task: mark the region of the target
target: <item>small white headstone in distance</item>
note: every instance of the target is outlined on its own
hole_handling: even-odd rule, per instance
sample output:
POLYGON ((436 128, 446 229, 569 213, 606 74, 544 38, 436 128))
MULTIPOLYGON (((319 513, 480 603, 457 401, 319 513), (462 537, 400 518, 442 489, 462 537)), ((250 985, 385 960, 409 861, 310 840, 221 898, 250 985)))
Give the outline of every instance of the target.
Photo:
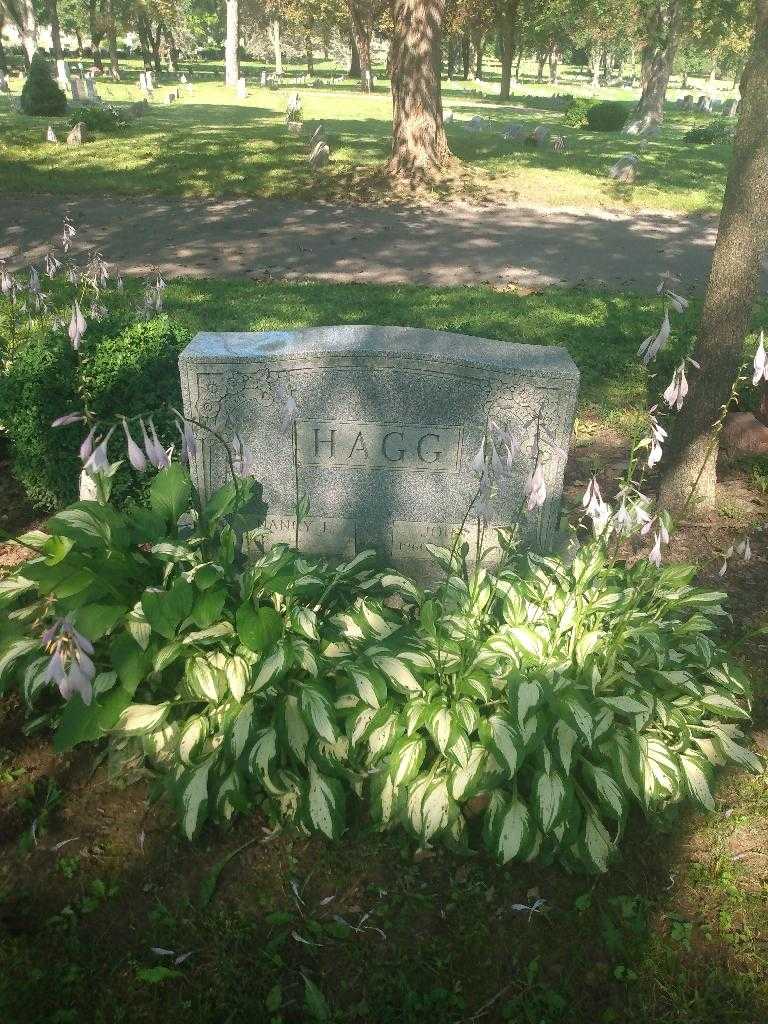
POLYGON ((46 137, 46 141, 50 143, 57 143, 58 139, 54 130, 50 124, 47 130, 46 137))
POLYGON ((448 124, 453 122, 454 118, 454 114, 453 110, 447 109, 443 111, 443 120, 444 124, 448 124))
POLYGON ((239 78, 237 84, 237 94, 238 98, 243 99, 247 99, 247 91, 246 82, 244 78, 239 78))
POLYGON ((263 88, 267 85, 267 72, 262 69, 260 77, 260 84, 263 88))

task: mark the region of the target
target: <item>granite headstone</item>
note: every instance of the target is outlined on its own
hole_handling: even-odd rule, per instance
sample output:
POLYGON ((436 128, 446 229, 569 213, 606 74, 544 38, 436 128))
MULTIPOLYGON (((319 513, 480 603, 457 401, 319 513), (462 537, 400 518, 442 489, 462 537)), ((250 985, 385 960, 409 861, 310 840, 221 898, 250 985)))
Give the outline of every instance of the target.
POLYGON ((521 345, 422 329, 367 326, 345 326, 258 333, 199 333, 182 352, 179 361, 185 415, 210 429, 195 428, 199 448, 190 468, 203 498, 227 480, 228 460, 224 445, 242 444, 254 460, 265 506, 265 546, 278 542, 293 543, 296 526, 293 440, 280 430, 280 389, 286 388, 297 405, 296 442, 299 488, 309 499, 309 517, 300 524, 300 548, 307 551, 347 557, 369 546, 377 549, 385 561, 425 579, 435 571, 426 544, 450 545, 477 494, 478 478, 470 467, 490 419, 513 431, 520 444, 511 472, 495 496, 491 529, 518 521, 526 484, 539 461, 545 476, 548 495, 543 507, 523 517, 522 542, 533 546, 550 547, 558 529, 563 477, 580 376, 566 350, 554 347, 521 345))

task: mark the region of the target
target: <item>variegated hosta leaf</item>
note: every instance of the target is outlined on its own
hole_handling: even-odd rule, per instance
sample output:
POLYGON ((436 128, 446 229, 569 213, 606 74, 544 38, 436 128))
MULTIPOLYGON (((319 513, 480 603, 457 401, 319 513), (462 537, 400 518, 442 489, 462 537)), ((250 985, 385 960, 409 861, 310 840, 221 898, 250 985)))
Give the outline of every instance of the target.
POLYGON ((577 739, 577 733, 562 719, 557 721, 553 728, 554 744, 554 748, 567 777, 570 774, 573 752, 577 739))
POLYGON ((432 780, 429 773, 416 778, 408 788, 405 803, 405 812, 406 820, 417 837, 421 835, 423 822, 422 811, 422 804, 424 796, 432 780))
POLYGON ((578 851, 582 860, 594 870, 601 873, 607 870, 609 859, 613 851, 613 844, 607 831, 598 817, 591 810, 587 810, 585 817, 583 834, 578 844, 578 851))
POLYGON ((373 763, 387 752, 394 743, 401 728, 400 718, 397 712, 393 710, 391 706, 387 706, 374 713, 367 731, 369 751, 369 760, 373 763))
POLYGON ((450 791, 453 798, 458 801, 467 800, 476 794, 482 787, 488 755, 486 748, 476 743, 471 748, 465 764, 456 768, 451 774, 450 791))
POLYGON ((466 766, 471 752, 471 745, 469 739, 464 731, 459 726, 453 730, 452 737, 448 753, 450 759, 461 767, 466 766))
POLYGON ((310 758, 308 763, 309 781, 306 798, 306 817, 314 829, 333 839, 339 838, 345 828, 345 794, 343 785, 337 779, 321 773, 310 758))
POLYGON ((244 657, 236 655, 226 658, 225 674, 230 691, 235 699, 241 703, 250 679, 250 666, 244 657))
POLYGON ((624 816, 626 809, 626 803, 623 793, 610 773, 603 767, 583 762, 585 774, 590 780, 597 796, 602 805, 602 809, 618 819, 624 816))
POLYGON ((714 691, 704 693, 701 703, 706 710, 722 718, 729 719, 749 719, 749 714, 732 699, 722 694, 714 691))
POLYGON ((559 821, 564 809, 566 794, 566 789, 562 776, 556 771, 544 772, 537 773, 532 784, 531 797, 532 806, 543 833, 549 833, 559 821))
POLYGON ((311 640, 315 640, 319 638, 316 613, 311 608, 304 606, 298 606, 293 609, 290 617, 291 627, 293 631, 311 640))
POLYGON ((256 777, 266 792, 274 795, 283 791, 272 779, 271 772, 276 763, 277 755, 277 734, 275 729, 270 727, 258 731, 248 757, 248 767, 250 774, 256 777))
POLYGON ((300 690, 300 706, 306 722, 317 735, 331 743, 335 743, 339 737, 334 706, 329 690, 320 681, 312 681, 303 683, 300 690))
POLYGON ((237 760, 241 757, 252 738, 256 726, 253 701, 251 700, 243 704, 232 723, 229 738, 229 750, 233 759, 237 760))
POLYGON ((417 587, 411 581, 400 575, 392 573, 386 573, 379 577, 380 584, 385 589, 400 593, 418 604, 421 600, 421 593, 417 587))
POLYGON ((187 660, 185 671, 185 677, 193 693, 210 702, 217 702, 221 700, 227 688, 226 676, 219 665, 213 661, 213 655, 199 655, 187 660))
POLYGON ((178 798, 181 810, 181 826, 187 838, 192 839, 200 829, 207 815, 208 809, 208 782, 210 770, 214 759, 210 758, 199 765, 189 768, 182 773, 178 785, 178 798))
POLYGON ((133 735, 138 735, 153 732, 158 729, 165 719, 171 707, 169 701, 157 704, 131 704, 122 711, 112 731, 133 735))
POLYGON ((562 716, 573 729, 580 735, 587 746, 591 747, 593 740, 594 719, 588 707, 582 698, 574 694, 564 695, 560 694, 558 702, 558 706, 562 716))
POLYGON ((712 726, 712 735, 715 745, 727 759, 750 771, 759 774, 764 770, 764 764, 760 757, 735 741, 732 737, 732 728, 724 724, 717 726, 712 726))
POLYGON ((371 777, 370 786, 371 798, 370 805, 372 818, 383 828, 390 824, 397 813, 399 796, 405 790, 399 790, 395 787, 390 770, 384 769, 371 777))
POLYGON ((309 740, 309 730, 300 709, 298 698, 292 695, 287 695, 278 707, 277 725, 283 739, 299 763, 304 763, 306 759, 307 747, 309 740))
POLYGON ((374 663, 397 690, 408 695, 414 695, 422 692, 422 687, 404 661, 394 657, 385 655, 380 655, 372 659, 374 663))
POLYGON ((310 744, 311 758, 320 770, 340 778, 345 779, 350 777, 349 760, 350 742, 348 738, 342 735, 334 743, 315 737, 310 744))
POLYGON ((390 635, 395 629, 396 625, 386 619, 381 613, 380 609, 376 607, 370 602, 365 600, 361 600, 358 606, 367 627, 369 634, 378 638, 382 639, 390 635))
POLYGON ((454 711, 467 735, 471 736, 478 726, 480 719, 479 713, 474 702, 466 698, 461 698, 454 703, 454 711))
POLYGON ((346 726, 351 745, 355 746, 361 742, 366 735, 370 725, 377 712, 376 710, 367 706, 361 705, 353 711, 353 713, 347 717, 346 726))
POLYGON ((290 666, 290 661, 285 643, 280 641, 260 664, 253 685, 253 692, 257 692, 263 688, 278 681, 290 666))
POLYGON ((522 679, 517 686, 513 681, 510 685, 509 695, 510 705, 516 717, 519 727, 523 729, 528 718, 538 706, 542 696, 541 686, 538 682, 522 679))
POLYGON ((443 779, 432 780, 425 789, 421 807, 421 826, 420 835, 423 843, 427 843, 438 833, 448 826, 450 818, 452 802, 448 791, 447 780, 443 779))
POLYGON ((245 802, 245 789, 244 782, 237 769, 233 769, 222 780, 217 788, 215 800, 216 815, 220 820, 229 821, 236 810, 243 809, 245 802))
POLYGON ((365 639, 366 633, 357 616, 347 613, 338 613, 330 619, 331 623, 337 627, 344 637, 348 639, 355 640, 365 639))
POLYGON ((482 724, 480 730, 480 738, 483 745, 490 749, 499 763, 505 770, 508 778, 513 778, 517 770, 519 755, 523 745, 523 741, 510 718, 500 715, 493 715, 482 724))
POLYGON ((455 735, 457 724, 456 718, 452 710, 442 704, 438 703, 432 706, 425 723, 434 741, 441 753, 445 754, 450 742, 452 742, 455 735))
POLYGON ((503 865, 514 858, 526 856, 529 847, 535 836, 535 830, 528 807, 519 797, 506 795, 499 789, 492 794, 485 816, 483 833, 487 847, 503 865))
POLYGON ((188 719, 180 728, 178 744, 179 757, 183 764, 188 765, 198 758, 208 733, 208 721, 204 715, 195 715, 188 719))
POLYGON ((418 736, 407 736, 396 743, 391 751, 388 759, 390 767, 389 769, 393 784, 395 788, 410 783, 418 774, 426 754, 426 743, 424 739, 418 736))
POLYGON ((641 714, 645 713, 647 709, 646 705, 633 697, 622 695, 621 696, 601 697, 601 700, 612 708, 630 715, 641 714))
POLYGON ((167 764, 172 763, 176 757, 179 734, 179 728, 177 723, 167 723, 161 725, 159 729, 147 734, 142 737, 142 746, 145 753, 155 761, 167 764))
POLYGON ((642 767, 644 775, 643 782, 644 799, 647 805, 655 799, 671 799, 679 795, 681 785, 680 768, 675 756, 660 740, 642 736, 637 740, 640 746, 642 767))
POLYGON ((709 811, 715 811, 714 798, 711 791, 712 770, 706 759, 703 756, 690 752, 681 755, 680 759, 685 775, 688 793, 700 806, 709 811))
POLYGON ((430 710, 430 705, 423 697, 417 697, 410 700, 405 707, 404 712, 407 735, 411 735, 415 732, 423 725, 430 710))
POLYGON ((380 673, 374 669, 363 668, 352 665, 348 670, 356 690, 362 700, 374 709, 379 709, 386 700, 387 696, 387 685, 380 673))
POLYGON ((318 677, 318 662, 314 651, 307 642, 297 639, 293 639, 292 646, 295 662, 306 672, 313 677, 318 677))

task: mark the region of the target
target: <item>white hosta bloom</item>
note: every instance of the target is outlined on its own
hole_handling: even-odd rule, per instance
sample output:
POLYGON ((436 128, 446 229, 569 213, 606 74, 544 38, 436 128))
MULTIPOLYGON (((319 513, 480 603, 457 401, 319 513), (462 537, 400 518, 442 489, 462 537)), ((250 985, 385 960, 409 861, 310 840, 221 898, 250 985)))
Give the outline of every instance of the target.
POLYGON ((595 476, 593 475, 582 498, 582 505, 585 510, 587 515, 592 516, 596 514, 600 509, 603 503, 599 485, 595 476))
POLYGON ((685 363, 683 362, 674 372, 672 380, 665 391, 663 395, 664 400, 670 408, 676 407, 679 412, 682 408, 684 400, 688 393, 689 388, 685 372, 685 363))
POLYGON ((655 541, 652 549, 648 556, 648 561, 657 568, 661 566, 662 561, 661 542, 661 535, 658 533, 655 534, 655 541))
POLYGON ((755 355, 753 363, 753 385, 757 386, 762 380, 768 381, 768 354, 765 348, 764 332, 761 331, 758 348, 755 355))
POLYGON ((76 299, 74 304, 71 318, 68 329, 68 334, 73 347, 76 351, 79 349, 82 337, 87 329, 87 323, 76 299))
POLYGON ((621 535, 627 535, 632 531, 633 525, 632 516, 625 500, 623 498, 616 513, 616 530, 621 535))
POLYGON ((191 424, 182 418, 176 422, 177 428, 181 437, 181 444, 180 457, 182 462, 189 463, 190 458, 194 458, 197 452, 197 444, 191 424))
POLYGON ((661 326, 657 334, 648 336, 643 342, 638 350, 637 354, 642 356, 644 364, 647 365, 653 360, 661 349, 665 346, 669 339, 671 332, 671 327, 669 319, 669 313, 667 308, 661 326))
POLYGON ((280 407, 280 429, 283 434, 288 434, 292 433, 294 424, 297 420, 299 410, 296 402, 291 395, 289 390, 286 384, 283 380, 279 380, 275 389, 275 394, 280 407))
POLYGON ((52 250, 49 250, 45 257, 45 273, 49 278, 53 278, 58 270, 62 266, 61 261, 57 258, 52 250))
POLYGON ((484 436, 477 451, 470 462, 470 469, 481 479, 485 474, 485 451, 486 445, 485 438, 484 436))
POLYGON ((110 438, 114 430, 113 426, 104 438, 100 439, 96 442, 92 452, 85 462, 83 468, 88 475, 93 476, 109 468, 109 461, 107 453, 107 446, 110 438))
POLYGON ((525 493, 527 498, 526 509, 530 512, 537 508, 541 507, 545 503, 547 492, 543 469, 540 463, 537 463, 535 469, 528 480, 525 493))
POLYGON ((255 456, 245 445, 237 432, 233 438, 231 448, 234 471, 237 476, 243 478, 255 475, 257 467, 255 456))
POLYGON ((751 560, 752 554, 751 546, 749 538, 747 536, 743 541, 738 544, 736 549, 738 553, 743 559, 746 562, 751 560))
POLYGON ((38 296, 42 294, 42 289, 39 275, 36 268, 32 267, 30 270, 28 290, 33 295, 38 296))

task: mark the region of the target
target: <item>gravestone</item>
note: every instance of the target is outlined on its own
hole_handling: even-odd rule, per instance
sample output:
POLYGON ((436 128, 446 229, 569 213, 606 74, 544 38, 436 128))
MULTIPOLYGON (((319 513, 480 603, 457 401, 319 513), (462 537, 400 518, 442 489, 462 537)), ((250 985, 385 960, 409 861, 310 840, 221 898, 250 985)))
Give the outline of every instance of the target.
POLYGON ((309 156, 309 162, 312 168, 315 169, 325 166, 330 158, 330 146, 323 140, 319 140, 309 156))
POLYGON ((474 115, 467 123, 467 128, 472 131, 481 132, 489 125, 486 119, 479 115, 474 115))
POLYGON ((67 136, 66 141, 66 145, 78 146, 87 142, 87 130, 86 126, 83 122, 79 122, 74 126, 72 127, 67 136))
POLYGON ((318 142, 325 142, 324 127, 322 123, 319 123, 315 128, 307 144, 307 147, 310 152, 314 149, 318 142))
POLYGON ((635 183, 638 172, 639 161, 637 156, 633 154, 629 154, 621 157, 610 167, 609 176, 614 180, 625 183, 635 183))
POLYGON ((62 90, 66 92, 66 87, 69 86, 70 76, 69 68, 66 60, 60 59, 56 59, 57 77, 57 81, 62 90))
POLYGON ((6 94, 10 92, 10 88, 6 77, 4 73, 0 71, 0 93, 6 94))
POLYGON ((237 82, 236 90, 238 99, 247 99, 248 94, 247 91, 246 80, 243 78, 239 78, 237 82))
POLYGON ((732 99, 725 103, 723 111, 726 116, 731 117, 735 117, 737 113, 738 107, 738 100, 732 99))
POLYGON ((517 124, 509 124, 504 130, 503 135, 504 141, 514 141, 518 140, 526 135, 526 130, 524 126, 517 124))
POLYGON ((550 134, 550 129, 544 125, 540 125, 535 128, 531 134, 531 138, 537 147, 543 147, 548 141, 550 134))
POLYGON ((166 105, 171 105, 176 99, 176 95, 174 91, 172 91, 167 93, 165 97, 165 101, 166 105))
POLYGON ((694 97, 691 93, 684 96, 682 105, 684 110, 692 110, 694 105, 694 97))
POLYGON ((567 137, 562 135, 552 135, 551 141, 552 149, 557 152, 567 152, 569 144, 567 137))
POLYGON ((253 457, 265 507, 266 547, 279 541, 293 544, 296 526, 293 441, 280 430, 281 389, 287 389, 297 406, 296 443, 299 489, 309 499, 309 517, 299 525, 302 550, 345 556, 373 546, 387 562, 423 578, 434 572, 426 544, 450 546, 477 495, 478 478, 471 465, 490 419, 512 431, 520 446, 493 500, 491 529, 517 522, 527 481, 539 463, 548 489, 544 505, 523 517, 521 540, 528 545, 549 547, 559 525, 562 483, 580 373, 564 349, 521 345, 421 329, 366 326, 346 326, 259 333, 199 333, 181 354, 179 361, 185 415, 214 431, 225 443, 196 426, 198 450, 190 465, 195 483, 204 498, 227 480, 228 460, 224 446, 238 438, 253 457))
POLYGON ((49 143, 58 143, 58 139, 52 125, 49 125, 47 129, 46 136, 46 141, 49 143))
POLYGON ((93 78, 89 77, 85 79, 86 93, 86 97, 89 102, 98 102, 99 98, 95 88, 95 84, 93 78))
POLYGON ((454 119, 454 114, 453 110, 449 109, 445 109, 443 113, 443 123, 448 124, 452 123, 454 119))
POLYGON ((70 86, 72 94, 72 98, 73 102, 81 102, 85 99, 85 95, 83 83, 83 80, 77 76, 72 76, 70 80, 70 86))
POLYGON ((267 72, 262 69, 260 77, 260 84, 263 88, 267 85, 267 72))
POLYGON ((287 129, 289 134, 299 136, 303 133, 303 123, 298 120, 288 120, 287 123, 287 129))

